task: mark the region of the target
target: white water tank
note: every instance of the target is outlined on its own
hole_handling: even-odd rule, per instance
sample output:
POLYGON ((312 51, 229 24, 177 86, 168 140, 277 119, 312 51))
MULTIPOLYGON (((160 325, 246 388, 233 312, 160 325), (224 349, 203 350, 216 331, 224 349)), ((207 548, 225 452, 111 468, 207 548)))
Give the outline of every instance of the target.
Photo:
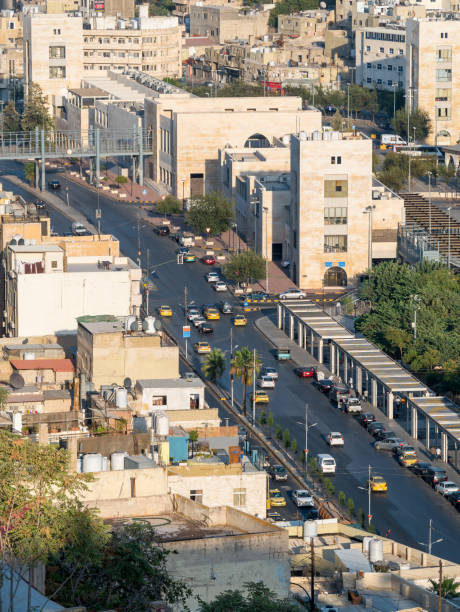
POLYGON ((126 452, 122 451, 118 451, 111 454, 111 467, 112 471, 119 471, 124 469, 124 458, 129 454, 126 452))
POLYGON ((383 561, 383 541, 379 539, 373 538, 369 544, 369 559, 371 563, 375 563, 383 561))
POLYGON ((83 456, 83 461, 82 470, 84 473, 91 472, 101 472, 103 467, 102 455, 98 453, 90 453, 83 456))
POLYGON ((155 433, 159 436, 167 436, 169 433, 169 420, 167 415, 163 412, 158 412, 155 416, 155 433))
POLYGON ((131 316, 126 317, 125 322, 125 329, 128 331, 132 331, 136 329, 136 317, 133 315, 129 315, 131 316))
POLYGON ((147 316, 144 320, 143 323, 142 328, 143 326, 143 330, 146 334, 150 334, 152 335, 156 333, 155 324, 155 317, 151 316, 147 316))
POLYGON ((369 546, 370 542, 375 538, 372 536, 364 536, 363 539, 363 553, 367 555, 369 552, 369 546))
POLYGON ((316 521, 304 521, 303 526, 303 539, 307 541, 308 541, 317 536, 318 530, 316 521))
POLYGON ((128 393, 126 388, 124 387, 117 387, 115 391, 115 403, 117 408, 122 409, 126 409, 128 406, 128 393))
POLYGON ((82 455, 78 455, 77 458, 76 472, 79 473, 83 472, 82 471, 82 455))
POLYGON ((104 472, 109 470, 109 461, 107 457, 105 456, 103 456, 102 459, 102 471, 104 471, 104 472))
POLYGON ((35 358, 35 353, 28 351, 30 352, 24 352, 23 357, 24 360, 34 360, 35 358))
POLYGON ((22 413, 18 412, 16 412, 12 414, 12 420, 13 430, 17 432, 22 432, 22 413))

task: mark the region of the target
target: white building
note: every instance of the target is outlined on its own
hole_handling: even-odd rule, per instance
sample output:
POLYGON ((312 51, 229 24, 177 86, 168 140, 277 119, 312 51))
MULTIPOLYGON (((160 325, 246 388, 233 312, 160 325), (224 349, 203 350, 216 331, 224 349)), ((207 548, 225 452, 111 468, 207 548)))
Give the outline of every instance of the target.
POLYGON ((125 316, 138 313, 141 302, 140 287, 141 271, 133 261, 126 257, 118 257, 109 255, 75 256, 66 255, 64 249, 56 244, 22 245, 10 243, 7 248, 5 263, 6 268, 5 273, 6 281, 5 336, 32 336, 61 333, 75 333, 77 329, 77 318, 84 315, 104 315, 125 316))
POLYGON ((204 383, 199 377, 194 378, 158 379, 138 380, 136 384, 136 391, 140 394, 141 408, 142 414, 152 414, 153 412, 173 410, 197 410, 205 408, 204 397, 204 383))
POLYGON ((393 91, 397 89, 403 89, 405 85, 406 61, 406 31, 404 26, 389 25, 385 27, 372 27, 358 28, 355 35, 356 57, 356 83, 364 87, 382 89, 393 91))

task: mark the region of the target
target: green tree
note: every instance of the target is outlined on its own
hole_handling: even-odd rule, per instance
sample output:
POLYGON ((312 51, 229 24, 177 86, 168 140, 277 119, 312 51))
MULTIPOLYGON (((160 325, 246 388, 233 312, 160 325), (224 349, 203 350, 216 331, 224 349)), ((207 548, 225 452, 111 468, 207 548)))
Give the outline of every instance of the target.
POLYGON ((317 0, 280 0, 270 12, 269 25, 274 28, 277 28, 278 24, 278 16, 281 14, 287 14, 296 13, 307 10, 319 8, 317 0))
POLYGON ((29 184, 33 186, 35 181, 35 164, 32 162, 28 162, 30 163, 26 163, 24 167, 25 177, 29 184))
POLYGON ((204 196, 193 198, 186 214, 186 222, 192 227, 194 232, 198 234, 211 234, 216 235, 228 230, 234 217, 232 201, 219 192, 214 192, 204 196))
POLYGON ((129 181, 128 180, 127 177, 123 175, 120 175, 115 178, 115 182, 120 185, 125 184, 129 181))
POLYGON ((190 431, 189 432, 189 443, 191 448, 192 458, 194 457, 195 450, 196 444, 198 440, 198 431, 196 430, 192 430, 190 431))
POLYGON ((365 524, 365 517, 364 510, 360 507, 358 510, 358 521, 361 525, 363 528, 365 524))
POLYGON ((57 593, 57 600, 66 607, 83 606, 93 610, 117 609, 127 612, 143 612, 149 608, 152 601, 161 599, 172 604, 184 604, 191 592, 184 582, 170 577, 167 568, 167 560, 169 552, 158 544, 154 527, 147 522, 134 522, 112 528, 110 536, 91 557, 84 559, 84 550, 86 531, 81 532, 79 541, 70 543, 50 560, 53 565, 53 572, 49 584, 49 588, 60 589, 57 593), (79 552, 76 556, 76 567, 68 560, 75 556, 74 550, 77 543, 79 552))
POLYGON ((417 141, 423 140, 432 132, 431 122, 428 114, 425 110, 418 108, 410 113, 410 114, 408 123, 408 115, 406 109, 401 109, 397 111, 395 116, 391 123, 395 132, 407 140, 408 138, 407 128, 409 123, 409 139, 412 140, 414 136, 414 132, 413 128, 415 127, 415 137, 417 141))
POLYGON ((278 424, 276 424, 275 433, 275 437, 279 440, 283 439, 282 438, 282 429, 280 425, 278 424))
POLYGON ((296 439, 293 439, 291 442, 291 451, 295 454, 297 453, 297 449, 298 447, 296 439))
POLYGON ((332 128, 336 131, 341 131, 342 129, 342 124, 344 120, 338 109, 337 109, 330 122, 332 128))
POLYGON ((202 372, 212 383, 221 378, 225 370, 226 364, 226 360, 224 352, 221 349, 215 348, 207 355, 204 363, 202 366, 202 372))
POLYGON ((259 417, 259 423, 263 425, 265 425, 267 421, 267 416, 265 411, 263 410, 262 410, 259 417))
POLYGON ((267 424, 270 429, 271 430, 274 424, 274 417, 272 412, 270 411, 269 410, 267 417, 267 424))
POLYGON ((54 123, 49 113, 47 100, 38 84, 34 83, 30 83, 24 106, 24 111, 22 116, 21 125, 23 131, 32 131, 37 127, 41 129, 50 130, 54 129, 54 123))
POLYGON ((242 283, 240 282, 250 283, 251 281, 255 281, 265 279, 266 275, 266 263, 264 258, 251 250, 248 250, 236 255, 231 255, 229 263, 225 265, 223 271, 225 276, 232 281, 242 283))
MULTIPOLYGON (((460 597, 460 582, 456 581, 456 579, 452 577, 447 577, 442 579, 441 586, 441 594, 442 598, 449 599, 454 599, 460 597)), ((432 579, 430 579, 431 588, 429 589, 433 592, 439 594, 439 582, 432 579)))
POLYGON ((404 330, 394 327, 388 327, 385 331, 385 338, 388 343, 392 346, 398 348, 400 355, 401 360, 402 358, 404 349, 412 342, 412 336, 408 331, 404 330))
POLYGON ((295 612, 299 610, 297 603, 287 599, 280 599, 266 586, 261 582, 250 582, 243 584, 246 593, 239 590, 230 590, 220 593, 212 602, 208 603, 200 601, 200 612, 295 612))
POLYGON ((343 491, 339 491, 338 496, 338 501, 341 506, 345 506, 346 502, 346 496, 344 492, 343 491))
POLYGON ((289 447, 291 443, 290 434, 290 432, 288 428, 286 428, 283 433, 283 443, 286 448, 290 448, 289 447))
POLYGON ((15 107, 13 100, 10 100, 3 110, 2 120, 3 128, 3 133, 18 133, 21 129, 20 124, 21 126, 20 116, 15 107))
POLYGON ((182 210, 182 206, 180 201, 172 196, 168 194, 164 199, 157 202, 155 208, 155 212, 159 214, 165 214, 163 215, 172 214, 179 214, 182 210))
POLYGON ((349 497, 347 503, 348 513, 349 511, 350 515, 354 516, 355 512, 355 504, 353 499, 349 497))
MULTIPOLYGON (((231 362, 231 373, 240 378, 243 386, 243 401, 242 412, 245 417, 246 415, 247 401, 247 386, 252 383, 254 374, 254 353, 247 347, 242 347, 234 352, 231 362)), ((255 361, 255 376, 259 373, 262 363, 259 355, 256 352, 255 361)))

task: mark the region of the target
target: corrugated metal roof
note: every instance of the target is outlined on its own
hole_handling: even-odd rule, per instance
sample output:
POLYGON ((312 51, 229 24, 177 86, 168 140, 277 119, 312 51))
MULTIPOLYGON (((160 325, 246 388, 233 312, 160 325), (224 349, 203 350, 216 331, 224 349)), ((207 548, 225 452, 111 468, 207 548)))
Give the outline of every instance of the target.
POLYGON ((18 370, 39 370, 50 369, 56 372, 74 372, 74 365, 70 359, 35 359, 31 360, 11 359, 10 362, 13 367, 18 370))

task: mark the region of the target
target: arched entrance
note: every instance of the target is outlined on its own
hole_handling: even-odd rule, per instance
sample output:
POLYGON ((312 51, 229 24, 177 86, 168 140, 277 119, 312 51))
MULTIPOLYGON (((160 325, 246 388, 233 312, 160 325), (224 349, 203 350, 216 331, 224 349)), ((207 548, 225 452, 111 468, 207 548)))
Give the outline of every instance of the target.
POLYGON ((324 276, 324 287, 343 287, 347 286, 347 275, 343 267, 332 267, 327 269, 324 276))
POLYGON ((246 141, 243 148, 269 148, 270 144, 269 140, 262 134, 257 133, 250 136, 246 141))

